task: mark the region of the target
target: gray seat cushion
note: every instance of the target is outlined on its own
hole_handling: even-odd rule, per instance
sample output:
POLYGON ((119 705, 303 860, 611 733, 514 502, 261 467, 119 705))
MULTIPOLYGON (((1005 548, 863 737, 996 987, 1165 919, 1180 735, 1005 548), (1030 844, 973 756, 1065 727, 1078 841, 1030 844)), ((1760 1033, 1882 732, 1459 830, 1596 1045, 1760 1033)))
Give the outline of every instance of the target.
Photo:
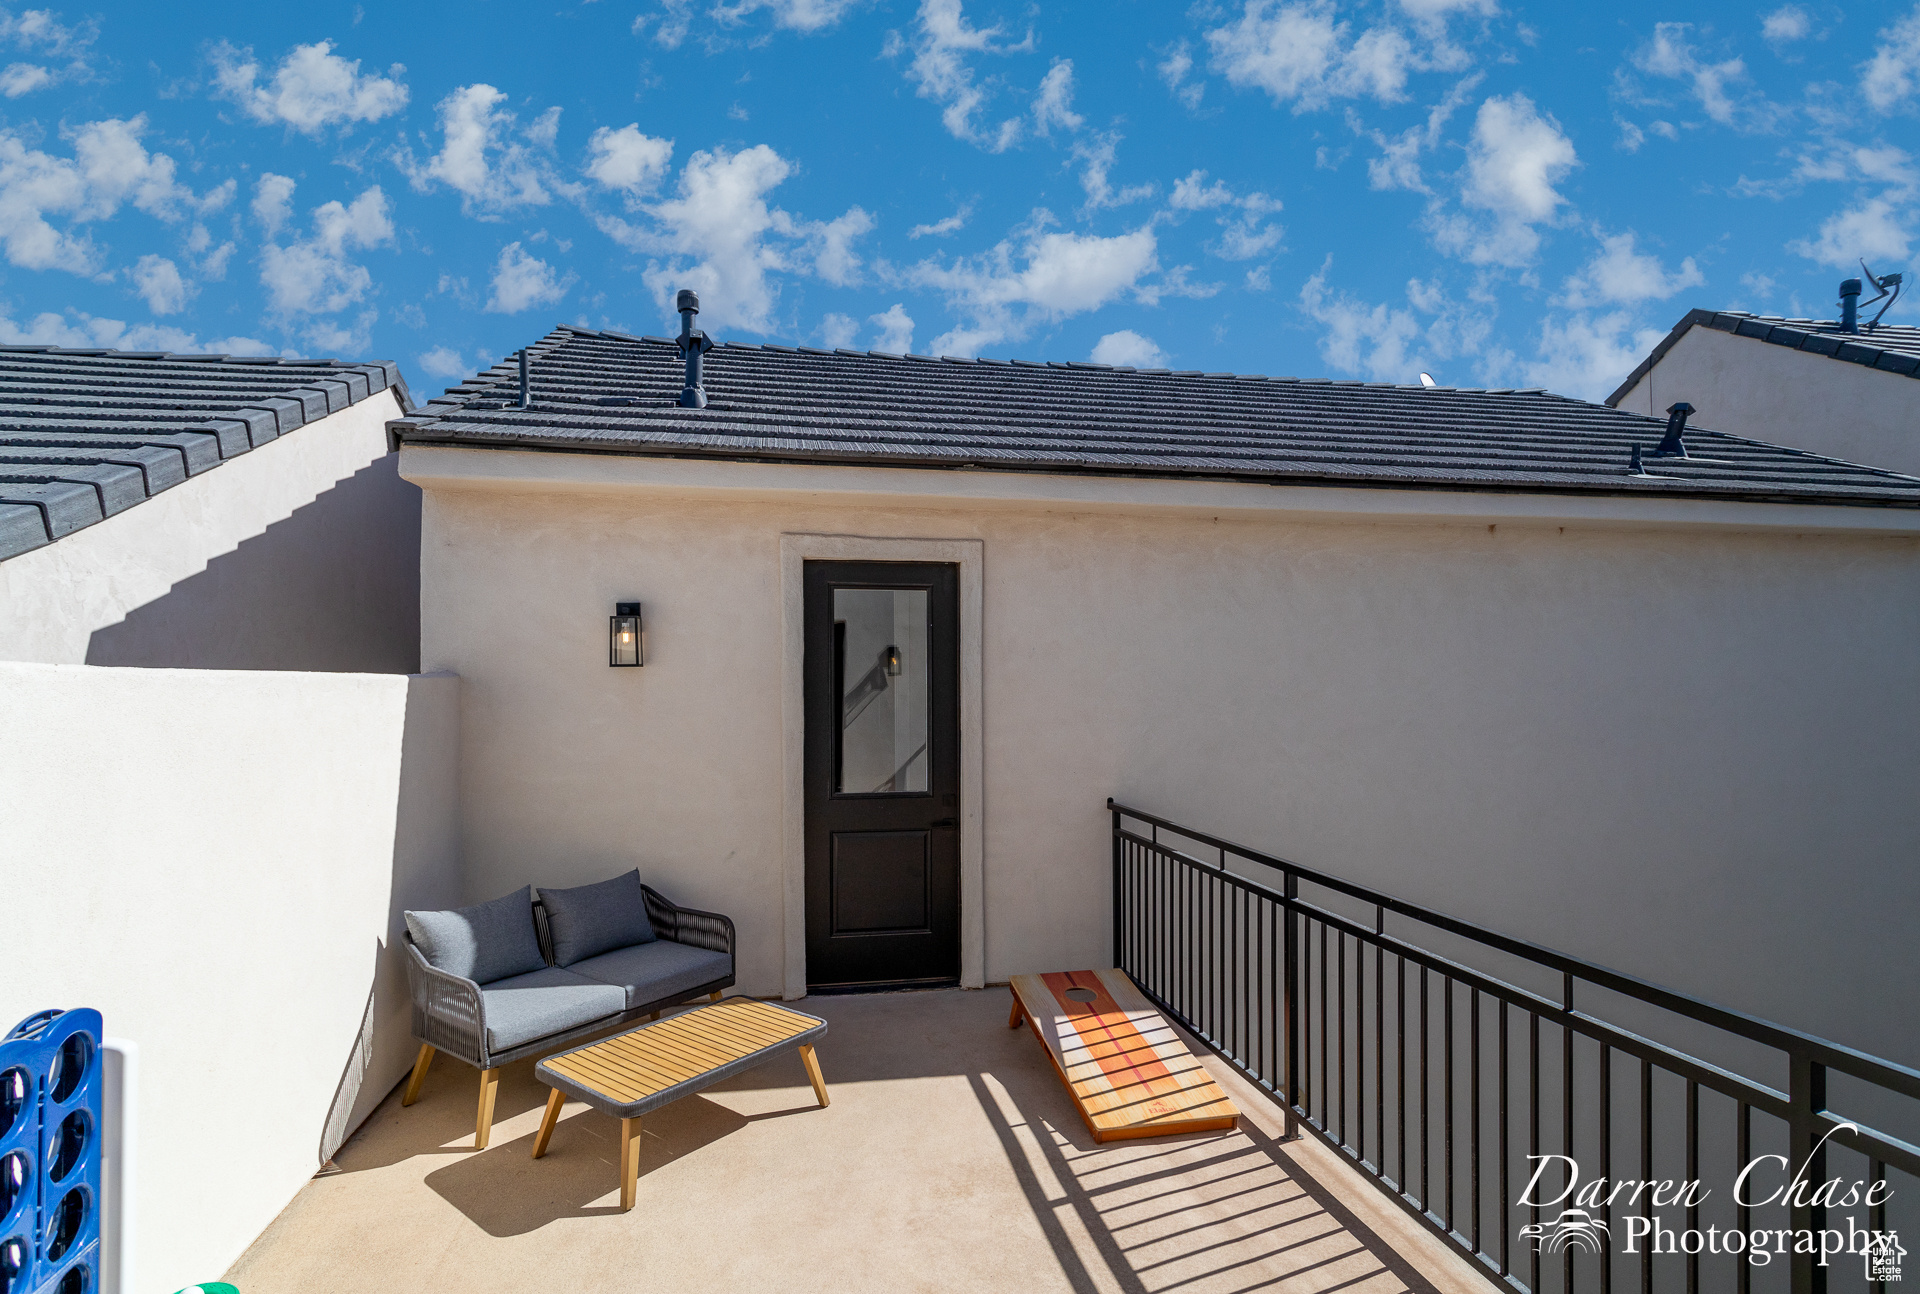
POLYGON ((601 883, 564 889, 540 889, 539 894, 547 914, 554 954, 554 964, 565 967, 615 949, 651 942, 656 938, 648 917, 638 869, 601 883))
POLYGON ((571 965, 569 971, 624 990, 627 1010, 664 999, 681 997, 698 987, 732 975, 732 958, 727 954, 665 940, 619 949, 571 965))
POLYGON ((535 971, 545 966, 533 920, 531 887, 526 887, 495 900, 455 910, 417 912, 408 910, 403 914, 413 941, 434 968, 481 983, 535 971))
POLYGON ((551 966, 481 985, 489 1052, 499 1052, 621 1012, 625 1007, 625 994, 617 987, 551 966))

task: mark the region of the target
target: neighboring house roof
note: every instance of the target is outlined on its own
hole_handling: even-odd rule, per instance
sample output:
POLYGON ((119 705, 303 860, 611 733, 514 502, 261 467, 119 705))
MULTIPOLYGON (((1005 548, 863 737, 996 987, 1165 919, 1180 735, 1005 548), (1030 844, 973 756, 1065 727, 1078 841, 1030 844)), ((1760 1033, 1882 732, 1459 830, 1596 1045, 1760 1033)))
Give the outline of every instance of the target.
POLYGON ((1920 506, 1920 479, 1727 435, 1689 430, 1690 460, 1648 460, 1647 475, 1629 475, 1631 449, 1653 450, 1664 422, 1540 391, 1432 388, 1012 361, 959 360, 733 343, 714 348, 704 359, 709 408, 677 408, 683 365, 670 340, 562 327, 531 348, 532 410, 517 410, 517 365, 506 361, 388 426, 396 443, 816 463, 1187 477, 1380 487, 1628 494, 1920 506))
POLYGON ((1696 309, 1689 312, 1605 401, 1615 407, 1691 328, 1701 326, 1900 375, 1920 378, 1920 326, 1883 324, 1853 333, 1841 332, 1838 322, 1758 316, 1736 311, 1716 312, 1696 309))
POLYGON ((395 388, 403 410, 412 407, 395 363, 345 363, 330 359, 291 359, 0 346, 0 560, 34 549, 142 502, 161 491, 389 387, 395 388))

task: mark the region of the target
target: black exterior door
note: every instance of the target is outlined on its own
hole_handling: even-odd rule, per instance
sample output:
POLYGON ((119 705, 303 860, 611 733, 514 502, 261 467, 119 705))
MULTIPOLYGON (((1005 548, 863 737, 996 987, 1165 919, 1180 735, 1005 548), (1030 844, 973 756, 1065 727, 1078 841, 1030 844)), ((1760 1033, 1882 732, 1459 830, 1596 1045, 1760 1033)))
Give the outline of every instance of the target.
POLYGON ((807 974, 810 990, 955 983, 959 977, 958 738, 958 580, 952 565, 873 562, 806 562, 805 570, 804 651, 807 974))

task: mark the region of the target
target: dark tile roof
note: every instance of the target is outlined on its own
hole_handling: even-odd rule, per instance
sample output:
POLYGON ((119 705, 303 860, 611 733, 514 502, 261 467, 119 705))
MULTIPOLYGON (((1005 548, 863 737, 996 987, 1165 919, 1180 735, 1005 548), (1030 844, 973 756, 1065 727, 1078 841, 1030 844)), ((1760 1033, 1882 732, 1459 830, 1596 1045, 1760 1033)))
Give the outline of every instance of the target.
POLYGON ((562 328, 531 348, 532 410, 517 410, 517 363, 507 360, 388 427, 397 443, 819 463, 1240 479, 1279 483, 1591 494, 1639 494, 1920 507, 1920 479, 1713 432, 1688 431, 1688 460, 1648 460, 1647 475, 1629 474, 1631 449, 1654 450, 1664 422, 1540 391, 1428 388, 1010 361, 972 361, 728 343, 705 357, 706 410, 677 408, 683 366, 669 340, 562 328))
POLYGON ((330 359, 239 358, 230 356, 0 346, 0 560, 43 546, 286 433, 393 386, 404 410, 412 407, 397 366, 391 362, 346 363, 330 359))
POLYGON ((1689 312, 1605 401, 1615 407, 1642 377, 1652 369, 1691 327, 1702 326, 1909 377, 1920 378, 1920 326, 1883 324, 1853 333, 1841 332, 1839 322, 1752 315, 1735 311, 1716 312, 1696 309, 1689 312))

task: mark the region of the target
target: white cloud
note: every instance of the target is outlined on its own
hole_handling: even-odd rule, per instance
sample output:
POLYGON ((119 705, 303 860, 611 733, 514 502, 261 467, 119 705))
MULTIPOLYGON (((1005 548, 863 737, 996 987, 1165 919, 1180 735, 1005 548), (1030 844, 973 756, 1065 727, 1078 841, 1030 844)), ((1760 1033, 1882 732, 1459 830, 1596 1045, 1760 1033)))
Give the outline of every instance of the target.
POLYGON ((970 202, 951 215, 932 223, 917 225, 910 230, 908 236, 910 240, 916 240, 922 237, 943 237, 964 228, 971 216, 974 207, 970 202))
POLYGON ((458 88, 435 106, 443 137, 442 149, 422 163, 417 162, 409 148, 402 148, 394 158, 415 189, 426 193, 441 181, 461 194, 463 213, 489 218, 516 207, 547 204, 551 199, 549 190, 565 192, 567 187, 555 179, 548 158, 558 127, 559 107, 550 108, 521 131, 515 114, 500 107, 508 96, 491 85, 475 84, 458 88))
POLYGON ((1079 181, 1088 198, 1083 209, 1087 211, 1128 204, 1152 196, 1155 186, 1150 183, 1125 187, 1117 191, 1112 187, 1109 176, 1117 155, 1117 145, 1122 137, 1115 133, 1103 133, 1088 139, 1077 140, 1073 146, 1073 156, 1084 164, 1079 181))
POLYGON ((1167 355, 1148 338, 1132 330, 1123 330, 1103 335, 1095 345, 1089 359, 1096 363, 1143 368, 1162 368, 1167 366, 1167 355))
POLYGON ((1032 106, 1035 128, 1038 133, 1047 136, 1055 126, 1070 131, 1080 129, 1084 118, 1071 110, 1074 91, 1072 60, 1056 60, 1042 80, 1032 106))
POLYGON ((738 27, 748 16, 761 11, 770 12, 775 27, 810 34, 835 24, 861 0, 736 0, 732 3, 711 3, 706 0, 664 0, 662 13, 655 15, 642 15, 633 20, 632 29, 637 35, 653 24, 655 42, 666 48, 676 48, 685 40, 696 15, 702 15, 725 27, 738 27))
POLYGON ((911 351, 914 320, 906 314, 902 303, 895 303, 885 312, 870 316, 868 320, 877 330, 872 349, 895 354, 903 354, 911 351))
POLYGON ((56 83, 89 80, 92 70, 87 61, 89 48, 98 36, 97 22, 91 20, 72 26, 63 25, 51 10, 27 10, 17 15, 0 9, 0 41, 45 62, 15 61, 0 72, 0 94, 15 99, 56 83))
POLYGON ((126 120, 112 119, 84 124, 71 134, 75 155, 69 160, 30 147, 15 132, 0 129, 0 240, 10 264, 27 269, 60 269, 88 275, 98 271, 99 255, 86 234, 54 228, 47 216, 65 216, 71 224, 107 220, 125 203, 164 220, 176 220, 194 200, 190 191, 176 182, 174 161, 162 154, 149 154, 139 141, 146 128, 145 116, 126 120))
POLYGON ((827 313, 822 319, 820 330, 823 345, 832 348, 852 348, 858 329, 858 321, 851 316, 839 313, 827 313))
POLYGON ((1399 0, 1400 7, 1419 23, 1428 24, 1441 22, 1455 13, 1467 13, 1487 17, 1493 16, 1499 12, 1496 0, 1399 0))
POLYGON ((1430 223, 1440 247, 1473 263, 1520 267, 1532 262, 1540 240, 1534 225, 1552 221, 1565 199, 1554 186, 1579 161, 1572 143, 1551 116, 1542 116, 1524 94, 1486 99, 1479 110, 1461 178, 1461 201, 1468 207, 1487 213, 1491 221, 1436 214, 1430 223))
POLYGON ((1669 275, 1656 257, 1635 250, 1636 234, 1632 231, 1601 237, 1602 249, 1578 272, 1565 282, 1562 303, 1578 310, 1602 304, 1631 305, 1647 300, 1666 299, 1685 289, 1703 285, 1705 280, 1692 257, 1683 259, 1678 270, 1669 275))
POLYGON ((1479 354, 1492 327, 1488 314, 1453 303, 1438 286, 1415 279, 1407 283, 1407 307, 1365 302, 1348 292, 1327 287, 1333 259, 1329 255, 1319 271, 1303 284, 1298 298, 1303 311, 1322 327, 1318 350, 1332 368, 1378 381, 1405 384, 1417 382, 1420 371, 1443 372, 1445 361, 1479 354))
POLYGON ((515 314, 536 306, 553 304, 562 299, 577 278, 572 272, 561 278, 552 266, 526 252, 518 240, 503 247, 495 266, 489 298, 484 308, 490 312, 515 314))
POLYGON ((191 353, 204 352, 238 355, 264 355, 276 353, 274 348, 254 338, 232 337, 199 343, 193 334, 169 325, 142 324, 130 326, 124 321, 93 316, 71 309, 65 314, 46 311, 22 323, 0 313, 0 345, 49 345, 79 348, 107 347, 121 349, 191 353))
POLYGON ((860 280, 861 259, 853 252, 853 242, 876 227, 873 215, 855 205, 841 216, 829 222, 794 222, 791 227, 807 237, 815 274, 833 286, 852 286, 860 280))
POLYGON ((1199 81, 1188 83, 1187 78, 1195 64, 1188 43, 1183 40, 1171 50, 1157 68, 1160 77, 1177 99, 1191 111, 1197 110, 1205 92, 1205 83, 1199 81))
POLYGON ((1912 12, 1877 33, 1873 59, 1861 66, 1861 86, 1870 103, 1880 112, 1890 112, 1901 106, 1920 89, 1920 4, 1912 12))
POLYGON ((1537 358, 1523 366, 1524 383, 1590 401, 1603 401, 1666 334, 1661 328, 1636 328, 1628 313, 1620 311, 1593 316, 1581 312, 1563 319, 1550 316, 1542 320, 1537 358))
POLYGON ((615 130, 605 127, 597 128, 589 142, 589 158, 585 172, 603 188, 636 194, 652 191, 667 172, 674 145, 672 140, 649 137, 640 131, 637 122, 615 130))
POLYGON ((303 337, 314 353, 353 354, 366 352, 371 347, 371 330, 378 317, 378 311, 367 310, 359 313, 351 324, 332 319, 318 319, 311 321, 303 331, 303 337))
POLYGON ((984 346, 1023 337, 1034 323, 1054 321, 1101 307, 1131 290, 1141 292, 1143 279, 1158 268, 1156 240, 1150 226, 1112 237, 1041 231, 1037 220, 1018 245, 1006 240, 981 255, 944 264, 926 260, 909 269, 907 277, 915 285, 945 292, 953 308, 968 317, 968 322, 936 339, 932 348, 941 354, 974 355, 984 346))
POLYGON ((254 217, 263 227, 267 238, 273 239, 292 215, 291 200, 296 184, 292 178, 264 171, 256 183, 256 191, 251 207, 254 217))
MULTIPOLYGON (((1438 146, 1445 125, 1459 108, 1464 105, 1482 79, 1478 73, 1460 81, 1429 110, 1425 124, 1413 126, 1391 137, 1377 130, 1363 132, 1381 149, 1381 156, 1367 160, 1370 187, 1377 190, 1401 189, 1430 194, 1420 163, 1422 151, 1431 151, 1438 146)), ((1351 126, 1358 132, 1360 128, 1357 117, 1349 110, 1351 126)))
MULTIPOLYGON (((1005 54, 1028 51, 1032 46, 1031 32, 1020 44, 1006 44, 1004 27, 972 28, 962 12, 962 0, 920 0, 913 59, 907 70, 908 79, 915 83, 917 94, 942 106, 942 122, 952 136, 1000 152, 1019 140, 1023 125, 1021 117, 1012 117, 987 130, 977 120, 990 94, 977 80, 966 56, 973 54, 1005 54)), ((889 41, 889 51, 898 52, 905 45, 896 36, 889 41)))
POLYGON ((1842 268, 1852 267, 1858 259, 1904 261, 1910 256, 1914 214, 1895 203, 1888 195, 1874 197, 1840 211, 1822 222, 1817 237, 1788 243, 1789 250, 1823 265, 1842 268))
POLYGON ((469 374, 469 369, 463 357, 457 352, 445 346, 437 346, 418 356, 417 362, 426 373, 435 378, 452 379, 463 378, 469 374))
POLYGON ((1213 52, 1213 65, 1233 86, 1263 88, 1277 104, 1291 102, 1297 112, 1322 106, 1331 99, 1369 97, 1384 103, 1402 100, 1409 70, 1419 62, 1409 39, 1393 27, 1371 27, 1349 41, 1350 24, 1338 20, 1331 0, 1247 0, 1238 22, 1207 31, 1204 36, 1213 52))
POLYGON ((284 246, 269 241, 261 250, 261 283, 268 289, 270 309, 283 314, 332 314, 362 299, 372 282, 368 269, 349 260, 348 252, 375 247, 391 241, 394 233, 385 196, 378 185, 369 187, 348 206, 332 200, 311 212, 311 233, 284 246))
POLYGON ((664 307, 678 288, 691 287, 700 293, 704 325, 710 329, 733 324, 761 334, 770 330, 778 286, 769 279, 770 272, 790 267, 784 251, 768 239, 791 220, 767 205, 766 195, 792 172, 788 163, 764 143, 735 154, 722 149, 696 152, 681 171, 676 196, 647 208, 661 226, 657 231, 603 221, 602 228, 631 245, 667 254, 669 259, 650 264, 642 277, 664 307))
POLYGON ((1284 234, 1283 226, 1263 222, 1267 216, 1282 209, 1282 203, 1261 192, 1238 196, 1222 181, 1207 182, 1207 171, 1195 170, 1175 184, 1169 199, 1169 208, 1179 211, 1219 211, 1216 220, 1223 230, 1220 240, 1206 248, 1211 254, 1229 260, 1246 260, 1261 255, 1277 246, 1284 234))
POLYGON ((137 292, 146 302, 151 312, 158 316, 180 312, 196 290, 185 281, 175 263, 157 255, 149 254, 141 257, 131 273, 137 292))
POLYGON ((1810 17, 1804 8, 1796 4, 1788 4, 1764 16, 1762 23, 1762 37, 1773 44, 1785 44, 1805 39, 1811 32, 1812 26, 1810 17))
POLYGON ((1738 106, 1728 87, 1746 77, 1744 62, 1737 57, 1713 64, 1702 61, 1687 37, 1692 24, 1664 22, 1656 24, 1653 38, 1633 56, 1634 64, 1648 74, 1689 82, 1693 94, 1709 117, 1720 124, 1733 124, 1738 106))
POLYGON ((331 125, 375 121, 402 111, 408 100, 408 88, 397 79, 406 71, 401 64, 392 65, 387 76, 360 73, 360 60, 348 60, 332 53, 334 43, 325 40, 309 45, 297 45, 281 62, 265 85, 261 83, 262 71, 250 48, 241 49, 223 41, 213 49, 215 95, 236 103, 251 119, 264 124, 283 124, 307 135, 317 135, 331 125))

